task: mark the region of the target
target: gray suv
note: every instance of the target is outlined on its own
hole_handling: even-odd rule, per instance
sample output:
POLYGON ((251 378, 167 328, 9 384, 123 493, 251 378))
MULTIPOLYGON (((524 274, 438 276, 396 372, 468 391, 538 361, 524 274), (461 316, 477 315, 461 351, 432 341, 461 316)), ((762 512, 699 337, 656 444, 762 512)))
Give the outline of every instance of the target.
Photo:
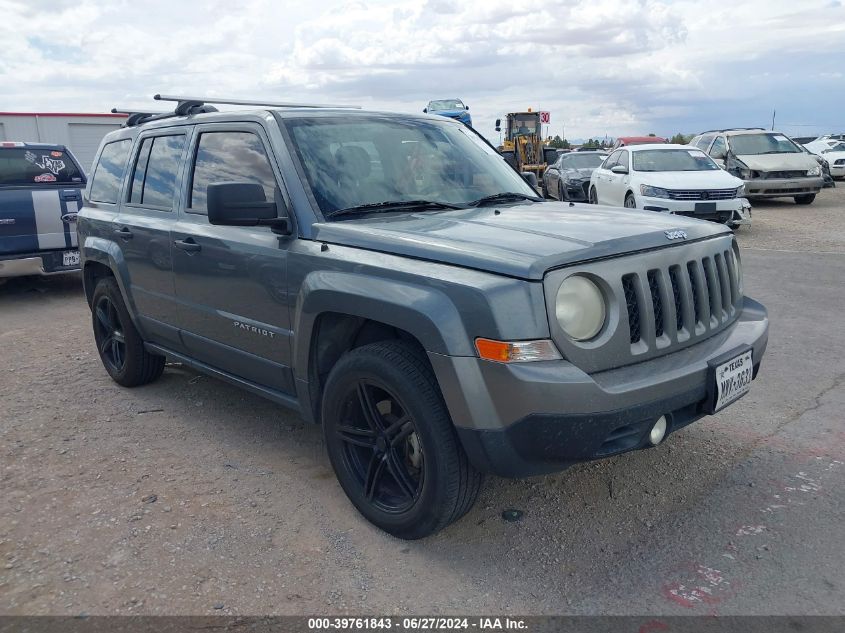
POLYGON ((127 388, 149 383, 161 376, 167 357, 280 403, 322 427, 330 460, 345 494, 368 520, 397 537, 412 539, 432 534, 466 514, 477 497, 484 473, 516 478, 559 471, 575 463, 658 445, 671 433, 736 401, 748 391, 766 349, 768 322, 765 308, 743 294, 740 253, 727 227, 677 216, 543 200, 473 129, 441 117, 274 104, 243 111, 217 112, 205 100, 173 97, 179 102, 172 114, 138 114, 102 141, 77 223, 86 291, 98 351, 110 377, 127 388))

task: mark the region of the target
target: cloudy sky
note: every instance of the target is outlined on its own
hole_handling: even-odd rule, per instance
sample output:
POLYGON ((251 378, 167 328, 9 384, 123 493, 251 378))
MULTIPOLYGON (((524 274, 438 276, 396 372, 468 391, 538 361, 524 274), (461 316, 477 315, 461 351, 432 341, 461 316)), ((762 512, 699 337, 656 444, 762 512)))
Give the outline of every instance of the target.
POLYGON ((416 112, 431 98, 460 97, 470 106, 476 127, 494 140, 493 120, 499 115, 529 107, 551 111, 551 133, 580 138, 646 133, 695 132, 720 126, 770 125, 774 108, 778 128, 797 136, 845 129, 845 0, 703 0, 699 1, 617 0, 392 0, 376 1, 194 0, 99 0, 0 0, 0 111, 106 111, 113 106, 150 108, 154 92, 360 104, 371 108, 416 112))

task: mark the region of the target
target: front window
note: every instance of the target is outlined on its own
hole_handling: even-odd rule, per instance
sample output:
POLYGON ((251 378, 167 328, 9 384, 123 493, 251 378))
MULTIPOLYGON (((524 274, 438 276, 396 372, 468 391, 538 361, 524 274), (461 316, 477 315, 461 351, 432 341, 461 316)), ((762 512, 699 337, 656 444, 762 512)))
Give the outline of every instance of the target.
POLYGON ((730 142, 733 153, 738 156, 745 155, 778 154, 781 153, 801 153, 802 150, 792 141, 784 135, 772 133, 761 133, 757 134, 744 134, 733 136, 730 142))
POLYGON ((711 158, 699 150, 678 149, 667 149, 645 150, 633 152, 633 167, 635 171, 644 172, 668 172, 720 170, 711 158))
POLYGON ((602 163, 607 156, 602 154, 575 154, 565 157, 562 161, 562 167, 565 169, 576 169, 595 168, 602 164, 602 163))
POLYGON ((457 99, 448 99, 444 100, 438 100, 430 102, 428 110, 431 112, 457 110, 461 110, 465 109, 464 103, 457 99))
POLYGON ((526 197, 536 198, 536 194, 514 170, 508 166, 499 154, 472 131, 464 127, 430 120, 357 116, 338 118, 289 118, 285 123, 314 198, 322 213, 327 216, 339 210, 362 206, 423 200, 446 205, 465 205, 489 196, 510 192, 526 197))

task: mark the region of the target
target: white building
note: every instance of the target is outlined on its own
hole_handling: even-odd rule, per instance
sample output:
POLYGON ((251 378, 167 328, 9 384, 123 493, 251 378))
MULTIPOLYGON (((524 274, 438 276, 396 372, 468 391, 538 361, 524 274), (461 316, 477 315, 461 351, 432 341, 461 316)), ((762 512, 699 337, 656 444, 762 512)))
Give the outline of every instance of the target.
POLYGON ((127 115, 122 114, 50 113, 24 113, 0 112, 0 141, 15 141, 52 143, 64 145, 70 149, 87 175, 90 173, 95 154, 101 140, 105 134, 120 127, 127 115))

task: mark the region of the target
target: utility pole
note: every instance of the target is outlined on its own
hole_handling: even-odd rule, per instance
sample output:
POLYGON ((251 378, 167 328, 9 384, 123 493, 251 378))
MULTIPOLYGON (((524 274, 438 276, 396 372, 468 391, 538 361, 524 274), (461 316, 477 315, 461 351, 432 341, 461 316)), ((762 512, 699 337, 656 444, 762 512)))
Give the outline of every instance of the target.
POLYGON ((774 131, 775 127, 775 123, 776 111, 777 110, 773 109, 772 119, 772 123, 771 130, 774 131))

